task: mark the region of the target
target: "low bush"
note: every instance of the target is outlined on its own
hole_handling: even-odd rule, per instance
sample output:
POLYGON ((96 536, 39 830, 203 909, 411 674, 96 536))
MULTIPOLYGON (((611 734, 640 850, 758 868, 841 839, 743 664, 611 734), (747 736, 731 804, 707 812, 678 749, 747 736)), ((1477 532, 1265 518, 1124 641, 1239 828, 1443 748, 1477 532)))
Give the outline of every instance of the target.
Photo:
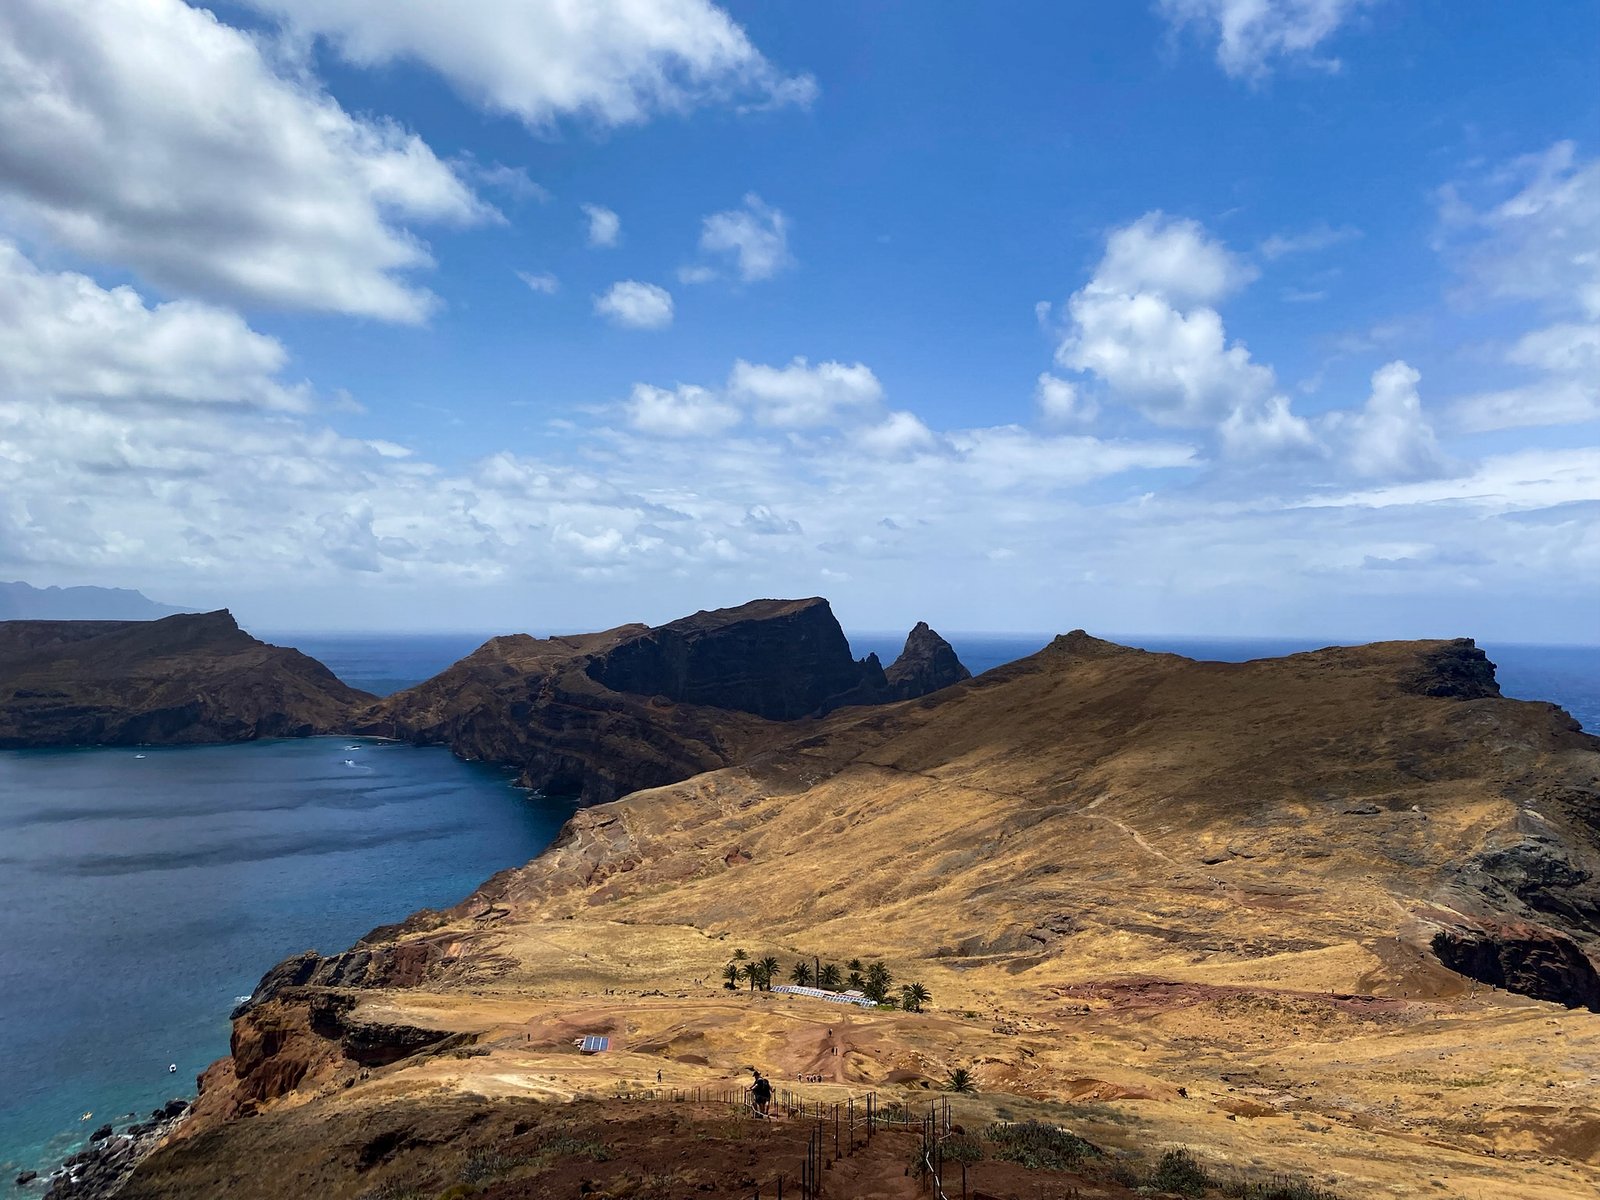
POLYGON ((1102 1152, 1087 1141, 1059 1127, 1038 1121, 1027 1121, 1015 1124, 995 1123, 984 1131, 983 1139, 993 1147, 993 1157, 1017 1163, 1029 1169, 1063 1170, 1075 1167, 1087 1159, 1100 1157, 1102 1152))

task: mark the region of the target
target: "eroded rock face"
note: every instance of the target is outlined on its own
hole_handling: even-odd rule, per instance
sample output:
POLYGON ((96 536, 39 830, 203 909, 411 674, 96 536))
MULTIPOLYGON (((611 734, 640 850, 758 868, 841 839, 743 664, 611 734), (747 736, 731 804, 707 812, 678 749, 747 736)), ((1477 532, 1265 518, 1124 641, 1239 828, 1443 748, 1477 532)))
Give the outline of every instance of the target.
POLYGON ((1600 1013, 1600 973, 1571 937, 1531 922, 1481 920, 1471 927, 1444 928, 1434 935, 1431 946, 1441 963, 1460 974, 1509 991, 1539 999, 1600 1013))
POLYGON ((656 628, 632 624, 599 633, 543 639, 519 635, 496 638, 433 679, 372 706, 357 721, 360 732, 449 747, 461 757, 518 767, 525 785, 592 804, 732 765, 794 736, 787 723, 853 705, 876 704, 916 695, 962 667, 937 654, 938 634, 912 635, 938 668, 919 672, 909 663, 901 685, 891 685, 875 656, 856 661, 826 599, 759 600, 731 609, 702 612, 656 628))
POLYGON ((1471 638, 1459 638, 1442 643, 1423 656, 1417 670, 1404 681, 1406 689, 1425 696, 1469 700, 1501 696, 1494 665, 1471 638))
POLYGON ((827 707, 830 701, 859 687, 872 668, 852 658, 849 645, 826 601, 813 599, 796 601, 754 601, 736 608, 697 613, 628 639, 590 660, 585 670, 590 678, 614 691, 646 696, 662 696, 675 702, 738 710, 773 720, 793 720, 827 707))
POLYGON ((952 646, 924 622, 918 622, 910 632, 900 655, 884 674, 896 700, 915 698, 971 678, 971 673, 960 661, 952 646))
POLYGON ((296 650, 268 645, 241 631, 226 609, 211 613, 178 615, 154 621, 20 621, 0 623, 0 747, 161 744, 245 741, 263 737, 302 736, 345 729, 353 712, 371 702, 371 695, 346 686, 321 664, 296 650))

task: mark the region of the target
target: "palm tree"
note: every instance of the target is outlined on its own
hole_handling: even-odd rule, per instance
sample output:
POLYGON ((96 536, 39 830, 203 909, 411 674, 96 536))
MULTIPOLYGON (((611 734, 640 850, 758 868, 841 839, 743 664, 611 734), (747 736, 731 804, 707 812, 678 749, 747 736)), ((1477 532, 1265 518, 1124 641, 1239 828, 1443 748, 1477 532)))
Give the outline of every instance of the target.
POLYGON ((911 1012, 921 1012, 923 1004, 931 1002, 931 994, 927 988, 918 981, 901 986, 902 1008, 911 1012))
POLYGON ((753 992, 756 988, 761 978, 761 971, 760 964, 753 962, 746 962, 739 970, 740 974, 749 982, 749 990, 753 992))
POLYGON ((796 985, 803 987, 809 986, 812 981, 812 968, 810 964, 802 959, 795 964, 791 971, 791 978, 796 985))
POLYGON ((759 966, 761 971, 761 985, 764 990, 770 990, 772 980, 780 971, 779 961, 774 957, 769 955, 760 960, 759 966))
POLYGON ((841 983, 841 975, 839 967, 833 963, 827 963, 822 966, 818 975, 817 984, 820 988, 828 990, 838 990, 841 983))
POLYGON ((746 952, 742 949, 735 949, 733 952, 733 959, 737 961, 744 961, 747 957, 746 952))
POLYGON ((740 969, 737 964, 730 962, 725 968, 723 974, 728 988, 735 988, 741 976, 740 969))
POLYGON ((863 976, 860 971, 852 970, 847 977, 845 983, 847 988, 855 990, 861 990, 864 986, 865 981, 863 976))
POLYGON ((945 1090, 960 1093, 975 1093, 977 1089, 971 1074, 967 1068, 959 1067, 948 1070, 945 1085, 945 1090))
POLYGON ((859 958, 852 958, 847 965, 848 970, 855 974, 861 974, 865 969, 862 962, 859 958))
POLYGON ((882 961, 875 961, 868 967, 862 990, 867 997, 880 1004, 885 1002, 892 984, 892 975, 882 961))

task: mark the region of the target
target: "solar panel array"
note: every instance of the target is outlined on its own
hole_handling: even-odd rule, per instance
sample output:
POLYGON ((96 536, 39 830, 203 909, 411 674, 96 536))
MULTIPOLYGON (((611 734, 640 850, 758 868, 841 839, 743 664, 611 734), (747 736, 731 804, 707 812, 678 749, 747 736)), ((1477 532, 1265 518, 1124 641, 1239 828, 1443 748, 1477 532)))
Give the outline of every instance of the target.
POLYGON ((772 992, 797 995, 824 1000, 830 1002, 855 1005, 866 1008, 876 1007, 876 1002, 858 993, 842 993, 811 987, 791 985, 776 985, 771 988, 772 992))
POLYGON ((609 1038, 604 1036, 588 1035, 583 1038, 580 1049, 582 1053, 597 1053, 606 1051, 609 1047, 609 1038))

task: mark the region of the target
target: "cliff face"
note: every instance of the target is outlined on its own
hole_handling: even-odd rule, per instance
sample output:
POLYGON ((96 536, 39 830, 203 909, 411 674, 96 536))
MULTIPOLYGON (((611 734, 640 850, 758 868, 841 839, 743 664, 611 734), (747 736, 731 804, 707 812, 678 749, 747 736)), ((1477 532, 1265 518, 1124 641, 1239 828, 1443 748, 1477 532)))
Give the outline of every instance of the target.
POLYGON ((242 631, 227 611, 181 615, 154 621, 16 621, 0 623, 0 747, 161 744, 239 741, 271 736, 300 736, 343 729, 353 711, 373 698, 344 684, 318 662, 294 650, 264 644, 242 631))
POLYGON ((589 677, 611 690, 745 712, 773 720, 791 720, 812 714, 871 679, 871 667, 852 659, 847 641, 826 600, 813 599, 796 601, 754 601, 732 609, 700 612, 624 640, 592 659, 586 668, 589 677))
POLYGON ((915 698, 971 678, 971 673, 960 661, 952 646, 924 622, 918 622, 908 636, 901 654, 885 673, 887 682, 897 699, 915 698))
POLYGON ((599 633, 543 639, 520 635, 496 638, 430 681, 376 703, 359 718, 360 732, 446 746, 465 758, 516 766, 525 785, 598 803, 739 762, 793 735, 789 724, 845 705, 874 704, 924 693, 914 689, 935 683, 931 675, 894 688, 873 656, 856 662, 826 599, 758 600, 730 609, 701 612, 659 627, 628 625, 599 633))

